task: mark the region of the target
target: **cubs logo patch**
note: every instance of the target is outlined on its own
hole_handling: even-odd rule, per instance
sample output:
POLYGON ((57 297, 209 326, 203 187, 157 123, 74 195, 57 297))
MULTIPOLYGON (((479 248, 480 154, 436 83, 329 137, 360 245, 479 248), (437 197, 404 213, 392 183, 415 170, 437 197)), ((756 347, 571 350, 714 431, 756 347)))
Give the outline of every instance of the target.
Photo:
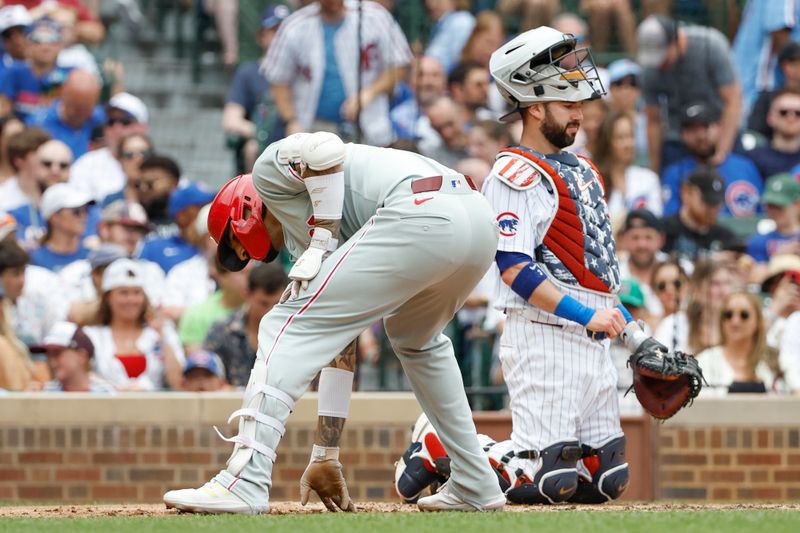
POLYGON ((518 230, 519 218, 514 212, 504 212, 499 214, 496 220, 500 229, 500 235, 507 237, 512 237, 516 235, 518 230))
POLYGON ((738 217, 746 217, 754 215, 757 209, 759 201, 759 193, 755 186, 749 182, 740 180, 732 183, 726 188, 725 195, 725 202, 732 215, 738 217))

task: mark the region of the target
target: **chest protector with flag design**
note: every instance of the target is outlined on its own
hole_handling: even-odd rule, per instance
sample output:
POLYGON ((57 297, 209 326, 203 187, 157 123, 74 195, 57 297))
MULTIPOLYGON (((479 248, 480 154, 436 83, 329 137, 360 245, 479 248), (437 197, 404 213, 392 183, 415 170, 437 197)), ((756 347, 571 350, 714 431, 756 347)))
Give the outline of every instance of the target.
POLYGON ((604 197, 604 188, 600 174, 589 160, 565 153, 556 158, 549 158, 523 147, 511 147, 499 152, 513 155, 527 161, 540 173, 549 189, 557 197, 557 210, 549 225, 542 243, 535 251, 537 261, 544 265, 552 276, 561 283, 603 293, 615 293, 619 291, 620 279, 619 268, 608 209, 604 197))

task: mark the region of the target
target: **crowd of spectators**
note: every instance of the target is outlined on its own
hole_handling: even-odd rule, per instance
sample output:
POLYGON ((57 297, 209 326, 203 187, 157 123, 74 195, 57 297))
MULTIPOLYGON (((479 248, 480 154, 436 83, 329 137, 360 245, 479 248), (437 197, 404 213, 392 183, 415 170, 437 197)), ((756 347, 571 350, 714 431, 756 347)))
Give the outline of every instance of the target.
MULTIPOLYGON (((544 23, 574 35, 580 46, 591 46, 607 93, 602 99, 584 103, 581 133, 569 149, 590 157, 601 171, 618 246, 623 281, 620 299, 656 338, 670 348, 696 354, 710 385, 704 394, 800 392, 800 84, 800 7, 788 0, 720 1, 729 17, 721 20, 700 0, 633 3, 629 0, 581 0, 567 13, 559 0, 322 0, 266 2, 255 39, 263 56, 239 64, 232 76, 221 123, 239 171, 248 171, 265 146, 291 132, 328 130, 348 140, 420 152, 471 176, 478 187, 489 173, 497 150, 519 141, 520 126, 496 120, 508 110, 489 76, 489 54, 517 33, 544 23), (424 12, 424 32, 407 24, 412 9, 424 12), (703 9, 709 16, 705 24, 688 21, 703 9)), ((90 49, 106 35, 103 23, 78 0, 4 2, 0 12, 0 32, 4 49, 0 71, 0 389, 57 391, 214 390, 245 387, 255 357, 259 319, 277 302, 287 282, 286 260, 230 273, 217 264, 204 220, 214 191, 181 172, 180 162, 160 151, 149 135, 150 112, 142 100, 124 89, 120 64, 96 63, 90 49)), ((476 405, 497 407, 502 383, 494 343, 503 327, 503 314, 492 308, 491 270, 449 328, 465 381, 476 405)), ((357 382, 360 389, 407 388, 378 323, 361 336, 357 382)), ((234 28, 239 2, 186 2, 214 17, 222 45, 220 68, 234 67, 239 59, 234 28)), ((612 351, 620 369, 620 390, 630 386, 624 349, 615 344, 612 351)))

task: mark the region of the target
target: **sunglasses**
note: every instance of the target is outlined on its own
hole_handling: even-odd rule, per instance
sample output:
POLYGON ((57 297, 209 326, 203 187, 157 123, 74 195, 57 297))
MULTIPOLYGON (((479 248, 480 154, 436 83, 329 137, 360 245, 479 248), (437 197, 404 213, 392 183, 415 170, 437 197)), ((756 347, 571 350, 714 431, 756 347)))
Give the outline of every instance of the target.
POLYGON ((110 117, 107 121, 107 125, 110 127, 119 124, 126 126, 133 124, 135 121, 133 118, 129 117, 112 118, 110 117))
MULTIPOLYGON (((743 321, 748 321, 751 315, 750 311, 746 310, 739 310, 738 313, 739 318, 743 321)), ((728 321, 734 317, 736 313, 734 310, 725 310, 722 314, 723 320, 728 321)))
POLYGON ((134 159, 136 157, 140 157, 144 158, 148 157, 153 154, 151 150, 143 150, 139 151, 123 151, 121 155, 123 159, 130 160, 134 159))
POLYGON ((88 214, 88 210, 87 206, 82 206, 78 207, 70 208, 66 208, 63 210, 71 213, 76 217, 88 214))
POLYGON ((656 284, 656 289, 660 292, 665 291, 670 284, 677 290, 681 289, 682 285, 681 280, 673 280, 671 281, 661 281, 656 284))
POLYGON ((69 168, 72 162, 44 160, 41 160, 40 163, 44 166, 48 168, 52 168, 58 166, 61 170, 65 170, 69 168))
POLYGON ((611 83, 611 86, 618 87, 624 87, 624 86, 637 88, 639 84, 637 82, 635 78, 624 78, 615 82, 611 83))
POLYGON ((795 110, 789 109, 779 109, 778 112, 780 116, 785 118, 786 117, 790 115, 790 113, 793 114, 794 118, 800 118, 800 110, 794 109, 795 110))

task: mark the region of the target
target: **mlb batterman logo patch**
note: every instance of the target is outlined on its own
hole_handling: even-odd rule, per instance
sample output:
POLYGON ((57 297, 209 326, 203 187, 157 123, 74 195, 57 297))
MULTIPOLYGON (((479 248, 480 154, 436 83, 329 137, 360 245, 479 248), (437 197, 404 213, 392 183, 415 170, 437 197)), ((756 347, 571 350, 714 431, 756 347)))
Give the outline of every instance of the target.
POLYGON ((519 222, 519 218, 514 212, 503 212, 497 216, 497 222, 500 229, 500 235, 507 237, 512 237, 516 235, 519 222))

